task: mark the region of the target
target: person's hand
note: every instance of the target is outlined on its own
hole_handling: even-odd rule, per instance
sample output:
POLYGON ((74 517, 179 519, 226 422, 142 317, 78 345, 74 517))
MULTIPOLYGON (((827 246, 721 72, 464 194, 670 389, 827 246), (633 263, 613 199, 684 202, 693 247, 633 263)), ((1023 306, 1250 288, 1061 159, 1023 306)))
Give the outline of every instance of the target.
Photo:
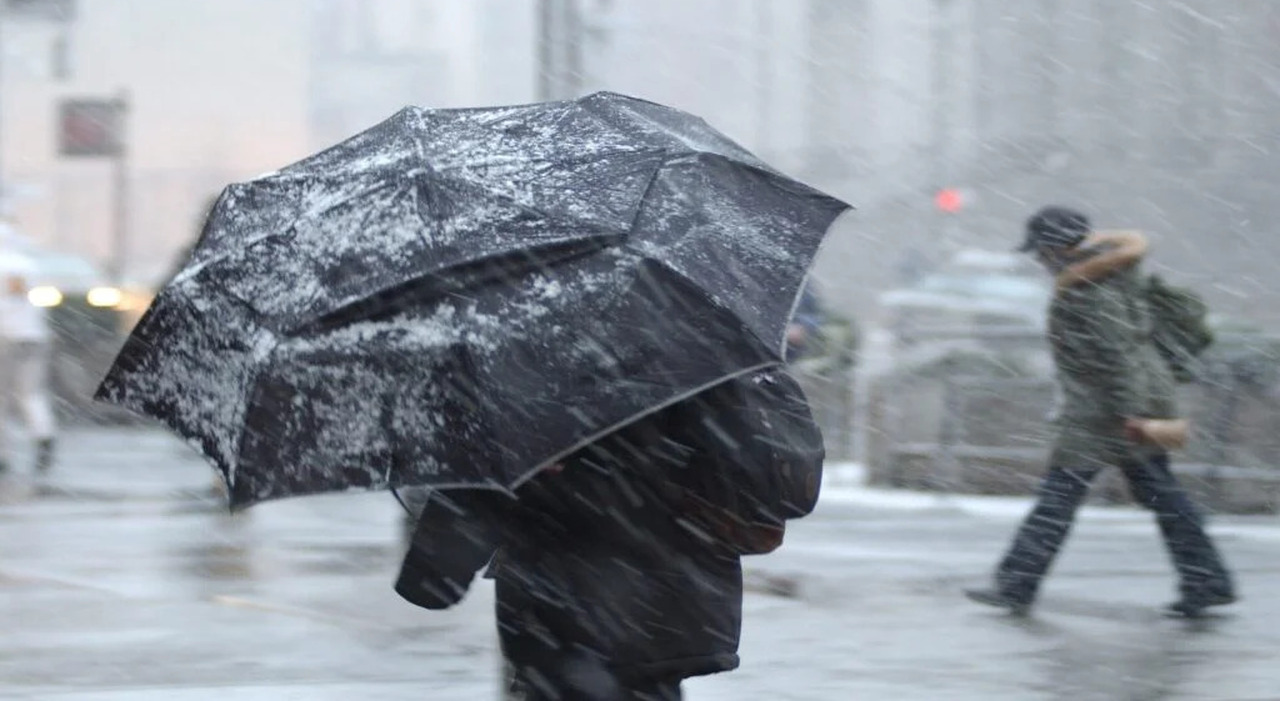
POLYGON ((1136 443, 1142 443, 1146 442, 1145 425, 1145 420, 1134 418, 1126 418, 1124 421, 1124 432, 1127 440, 1136 443))
POLYGON ((803 345, 807 337, 807 330, 802 324, 792 323, 787 326, 786 339, 789 345, 798 346, 803 345))
POLYGON ((1125 420, 1124 429, 1126 438, 1135 443, 1155 445, 1165 450, 1176 450, 1184 447, 1189 437, 1190 429, 1190 422, 1185 419, 1146 419, 1130 418, 1125 420))
POLYGON ((1055 291, 1060 293, 1077 284, 1087 279, 1079 275, 1070 268, 1067 268, 1055 276, 1055 291))
POLYGON ((1060 293, 1079 284, 1091 281, 1093 272, 1087 268, 1082 264, 1077 263, 1064 269, 1055 276, 1054 280, 1056 292, 1060 293))

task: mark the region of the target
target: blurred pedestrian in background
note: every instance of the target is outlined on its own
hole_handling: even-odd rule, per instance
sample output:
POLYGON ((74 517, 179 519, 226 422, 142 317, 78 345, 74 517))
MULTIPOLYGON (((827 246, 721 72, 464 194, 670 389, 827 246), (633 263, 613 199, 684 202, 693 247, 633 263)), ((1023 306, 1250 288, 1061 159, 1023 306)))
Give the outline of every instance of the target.
POLYGON ((788 362, 793 362, 802 358, 811 353, 820 342, 820 336, 823 320, 823 311, 811 282, 806 282, 801 292, 797 305, 787 329, 787 349, 786 358, 788 362))
MULTIPOLYGON (((52 349, 52 337, 45 309, 37 306, 29 299, 32 279, 36 271, 34 261, 14 251, 0 251, 0 293, 0 392, 5 410, 0 416, 7 418, 9 409, 17 408, 24 421, 28 434, 35 442, 35 469, 45 471, 52 465, 56 426, 50 395, 49 378, 52 349)), ((0 469, 6 468, 10 458, 6 426, 0 426, 0 469)))

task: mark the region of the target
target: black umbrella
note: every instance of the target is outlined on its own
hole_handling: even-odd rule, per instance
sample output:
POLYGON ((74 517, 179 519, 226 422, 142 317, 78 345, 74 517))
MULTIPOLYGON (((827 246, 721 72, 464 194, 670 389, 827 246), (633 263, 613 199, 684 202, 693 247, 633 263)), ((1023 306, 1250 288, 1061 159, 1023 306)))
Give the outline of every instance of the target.
POLYGON ((642 100, 604 93, 573 101, 487 109, 446 110, 405 109, 376 127, 292 166, 224 190, 188 263, 161 292, 134 331, 98 391, 98 397, 160 420, 197 446, 225 473, 233 508, 287 495, 413 485, 514 487, 528 475, 610 430, 732 376, 783 361, 784 329, 804 277, 830 223, 847 205, 781 175, 694 116, 642 100))

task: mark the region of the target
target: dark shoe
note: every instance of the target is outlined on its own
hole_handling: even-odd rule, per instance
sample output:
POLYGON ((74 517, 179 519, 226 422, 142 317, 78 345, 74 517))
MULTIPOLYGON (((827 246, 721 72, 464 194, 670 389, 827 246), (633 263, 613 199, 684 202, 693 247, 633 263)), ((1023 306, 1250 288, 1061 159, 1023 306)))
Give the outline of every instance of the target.
POLYGON ((36 451, 36 460, 35 465, 37 470, 41 472, 47 471, 51 468, 53 459, 54 441, 50 438, 46 438, 38 441, 36 451))
POLYGON ((1028 614, 1031 607, 1030 603, 1017 600, 1002 593, 995 589, 966 589, 965 594, 970 600, 987 605, 1008 610, 1010 614, 1017 616, 1024 616, 1028 614))
POLYGON ((1196 618, 1202 615, 1205 609, 1212 607, 1229 605, 1236 602, 1237 598, 1234 594, 1212 593, 1205 595, 1182 596, 1183 598, 1166 606, 1166 612, 1171 615, 1189 618, 1196 618))

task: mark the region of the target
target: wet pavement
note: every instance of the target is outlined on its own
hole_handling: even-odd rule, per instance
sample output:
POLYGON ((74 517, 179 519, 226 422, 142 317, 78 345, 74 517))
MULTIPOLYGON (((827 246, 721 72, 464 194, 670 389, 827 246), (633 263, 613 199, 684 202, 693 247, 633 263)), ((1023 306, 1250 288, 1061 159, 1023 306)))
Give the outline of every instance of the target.
MULTIPOLYGON (((390 589, 400 553, 398 507, 387 494, 342 495, 265 504, 231 517, 209 493, 212 472, 185 447, 156 431, 78 430, 64 441, 61 463, 45 477, 14 467, 0 479, 0 698, 64 701, 426 699, 500 699, 490 585, 479 583, 464 604, 448 612, 424 612, 400 601, 390 589)), ((1210 527, 1242 584, 1243 603, 1196 623, 1166 619, 1158 611, 1174 592, 1171 570, 1149 515, 1127 508, 1087 508, 1032 618, 1020 621, 971 604, 960 597, 962 587, 982 583, 1025 507, 1024 499, 944 498, 864 489, 835 479, 815 516, 792 524, 782 550, 746 561, 750 580, 740 671, 687 682, 687 697, 695 701, 741 699, 1211 699, 1216 701, 1280 699, 1280 557, 1280 518, 1217 517, 1210 527), (766 593, 777 581, 794 581, 795 597, 766 593)))

